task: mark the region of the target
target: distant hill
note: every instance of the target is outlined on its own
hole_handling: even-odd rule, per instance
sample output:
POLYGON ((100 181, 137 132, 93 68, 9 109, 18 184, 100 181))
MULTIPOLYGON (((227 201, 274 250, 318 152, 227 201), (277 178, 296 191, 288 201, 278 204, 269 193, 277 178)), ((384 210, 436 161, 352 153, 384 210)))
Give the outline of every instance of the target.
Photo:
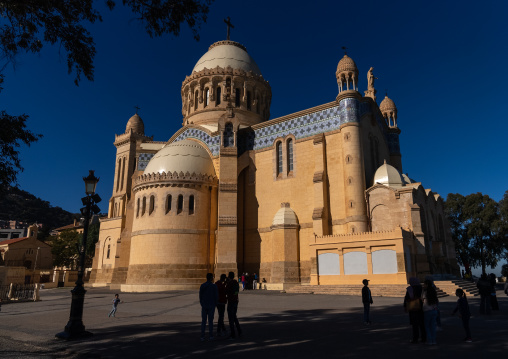
POLYGON ((74 218, 78 218, 79 215, 68 212, 59 207, 52 207, 49 202, 41 199, 25 191, 15 187, 10 187, 0 195, 0 220, 13 220, 30 223, 42 223, 47 230, 56 228, 73 223, 74 218))

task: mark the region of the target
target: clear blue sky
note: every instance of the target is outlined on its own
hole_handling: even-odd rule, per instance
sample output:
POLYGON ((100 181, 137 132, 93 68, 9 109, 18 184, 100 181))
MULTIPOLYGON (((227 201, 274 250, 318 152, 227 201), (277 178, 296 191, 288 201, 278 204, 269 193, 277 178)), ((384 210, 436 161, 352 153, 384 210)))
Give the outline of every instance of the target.
POLYGON ((386 89, 398 108, 403 168, 413 178, 444 197, 450 192, 465 194, 482 192, 499 201, 508 188, 506 150, 508 127, 506 104, 508 77, 508 28, 506 24, 508 1, 468 1, 454 2, 432 1, 261 1, 251 2, 219 0, 212 4, 207 23, 201 29, 201 41, 196 43, 185 24, 179 37, 167 36, 151 40, 133 15, 120 5, 113 12, 103 9, 104 22, 89 26, 96 40, 95 82, 83 80, 78 88, 67 71, 65 55, 57 46, 48 46, 38 55, 24 54, 18 57, 16 68, 8 67, 0 106, 11 114, 29 113, 28 128, 45 136, 29 148, 21 147, 21 158, 25 171, 19 175, 19 187, 71 212, 78 212, 84 192, 83 177, 93 168, 100 179, 97 190, 104 200, 100 205, 104 212, 112 192, 115 156, 114 135, 124 133, 127 120, 135 113, 134 106, 139 104, 147 135, 154 135, 154 140, 167 140, 180 128, 182 123, 180 90, 182 82, 211 44, 226 37, 225 17, 230 16, 233 23, 232 39, 245 45, 272 87, 272 118, 288 114, 334 100, 337 94, 336 67, 343 54, 341 47, 345 45, 360 70, 360 92, 366 89, 366 75, 370 66, 374 67, 379 104, 386 89))

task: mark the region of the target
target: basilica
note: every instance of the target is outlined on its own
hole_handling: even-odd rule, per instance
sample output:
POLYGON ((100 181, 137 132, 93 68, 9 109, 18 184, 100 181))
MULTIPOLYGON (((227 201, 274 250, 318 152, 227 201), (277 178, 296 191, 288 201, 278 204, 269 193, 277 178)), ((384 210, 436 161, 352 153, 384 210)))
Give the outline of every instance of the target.
POLYGON ((403 172, 399 139, 398 113, 394 101, 386 96, 378 106, 372 68, 367 73, 367 91, 359 92, 359 72, 353 59, 346 55, 339 61, 335 74, 339 90, 334 101, 278 118, 270 118, 271 87, 245 46, 230 40, 215 42, 198 61, 181 86, 183 126, 175 133, 157 141, 145 134, 143 121, 137 113, 128 120, 124 131, 115 137, 116 153, 114 179, 107 217, 101 220, 99 241, 96 246, 90 282, 91 286, 108 286, 128 292, 197 289, 209 271, 217 276, 228 271, 258 273, 266 289, 283 290, 294 286, 358 284, 366 277, 374 284, 406 284, 409 277, 459 273, 454 247, 444 213, 443 199, 403 172))

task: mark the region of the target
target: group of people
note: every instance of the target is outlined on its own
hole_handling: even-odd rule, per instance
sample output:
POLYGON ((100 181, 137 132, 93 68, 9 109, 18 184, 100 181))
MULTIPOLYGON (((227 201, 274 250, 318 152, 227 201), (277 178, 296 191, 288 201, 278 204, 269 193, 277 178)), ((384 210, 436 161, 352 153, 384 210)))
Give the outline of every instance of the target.
POLYGON ((495 274, 490 274, 488 277, 486 273, 483 273, 477 283, 477 287, 481 298, 480 309, 480 314, 490 314, 492 310, 499 310, 499 307, 496 294, 496 278, 495 274))
MULTIPOLYGON (((419 279, 415 277, 410 277, 403 304, 405 310, 409 315, 410 324, 412 327, 412 336, 411 343, 418 343, 420 339, 421 342, 433 345, 437 344, 436 339, 436 332, 441 326, 439 303, 436 287, 432 279, 427 278, 422 286, 419 279)), ((458 311, 466 336, 464 340, 467 342, 472 342, 471 334, 469 326, 469 320, 471 316, 466 295, 462 289, 458 288, 455 293, 458 298, 456 306, 451 314, 455 315, 458 311)), ((362 292, 362 300, 364 307, 364 324, 370 325, 370 305, 373 303, 371 291, 368 287, 369 281, 364 278, 362 292)))
POLYGON ((258 281, 258 276, 255 272, 252 276, 247 273, 243 273, 240 277, 240 281, 242 284, 242 292, 246 289, 250 289, 252 283, 252 289, 257 289, 258 281))
POLYGON ((230 339, 234 340, 237 333, 240 337, 242 333, 237 316, 238 305, 239 301, 238 297, 239 291, 239 282, 235 279, 234 272, 230 272, 227 278, 225 274, 221 274, 220 278, 217 282, 213 283, 214 277, 212 273, 208 273, 206 277, 207 281, 201 285, 199 293, 199 299, 202 310, 201 337, 201 341, 205 341, 206 322, 208 321, 209 329, 209 340, 213 340, 213 325, 215 310, 217 308, 218 315, 217 332, 218 337, 227 335, 227 331, 224 322, 224 315, 227 307, 227 311, 230 329, 230 339))

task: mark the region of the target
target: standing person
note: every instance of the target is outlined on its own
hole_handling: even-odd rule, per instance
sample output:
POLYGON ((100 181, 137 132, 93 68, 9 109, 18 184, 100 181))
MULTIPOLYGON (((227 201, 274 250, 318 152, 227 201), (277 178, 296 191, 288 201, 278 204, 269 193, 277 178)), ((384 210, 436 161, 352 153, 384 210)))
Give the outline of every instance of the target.
POLYGON ((205 341, 205 336, 206 322, 208 318, 209 330, 209 340, 213 340, 213 322, 215 309, 217 304, 219 295, 217 286, 213 282, 213 273, 207 273, 206 277, 207 281, 201 285, 199 293, 199 298, 202 309, 201 337, 201 341, 205 341))
POLYGON ((258 281, 258 277, 256 273, 254 273, 253 276, 253 290, 256 290, 257 283, 258 281))
POLYGON ((112 309, 108 315, 108 317, 111 317, 112 315, 114 318, 117 310, 118 303, 119 304, 124 302, 119 299, 119 294, 115 294, 115 298, 112 301, 113 305, 112 309))
POLYGON ((491 314, 491 291, 492 293, 491 285, 485 273, 483 273, 477 284, 481 298, 480 309, 480 314, 487 314, 487 315, 491 314))
MULTIPOLYGON (((442 331, 441 314, 439 304, 439 299, 437 299, 437 315, 436 322, 437 326, 436 330, 438 331, 442 331)), ((431 283, 433 288, 436 292, 437 294, 437 288, 434 282, 434 281, 433 277, 429 275, 425 277, 425 280, 429 280, 431 283)))
POLYGON ((435 289, 431 280, 425 280, 424 285, 424 289, 422 297, 423 301, 423 307, 425 327, 427 338, 427 344, 432 345, 438 344, 436 342, 436 331, 438 310, 437 307, 438 302, 437 293, 435 289))
POLYGON ((404 300, 404 307, 405 311, 409 313, 409 317, 412 328, 412 338, 411 343, 417 343, 420 336, 422 342, 426 342, 426 334, 424 324, 424 317, 422 307, 422 301, 421 299, 423 290, 421 285, 419 279, 415 277, 411 277, 409 280, 410 287, 407 287, 406 294, 404 300))
POLYGON ((369 325, 371 324, 370 317, 370 305, 374 303, 373 302, 371 292, 369 288, 368 289, 369 280, 365 279, 361 282, 365 285, 362 289, 362 302, 364 306, 364 323, 365 325, 369 325))
POLYGON ((239 283, 235 279, 234 272, 229 272, 229 280, 226 287, 227 299, 227 310, 231 336, 230 339, 236 339, 235 326, 239 336, 241 337, 242 333, 237 316, 237 312, 239 300, 238 298, 239 288, 239 283))
POLYGON ((458 288, 456 291, 456 295, 458 298, 456 307, 452 313, 453 316, 458 310, 462 323, 463 327, 465 331, 466 335, 465 342, 472 342, 471 332, 469 326, 469 320, 471 316, 469 307, 467 299, 465 294, 462 289, 458 288))
POLYGON ((226 274, 221 274, 220 279, 215 284, 218 289, 218 299, 217 308, 218 316, 217 331, 217 335, 223 337, 227 332, 224 323, 224 317, 227 300, 226 291, 226 274))
POLYGON ((499 305, 497 300, 496 289, 496 283, 497 285, 496 277, 494 273, 491 273, 489 277, 491 286, 491 308, 496 311, 499 310, 499 305))
POLYGON ((240 279, 242 283, 242 291, 246 290, 245 289, 245 283, 246 277, 245 273, 242 273, 242 275, 240 279))

